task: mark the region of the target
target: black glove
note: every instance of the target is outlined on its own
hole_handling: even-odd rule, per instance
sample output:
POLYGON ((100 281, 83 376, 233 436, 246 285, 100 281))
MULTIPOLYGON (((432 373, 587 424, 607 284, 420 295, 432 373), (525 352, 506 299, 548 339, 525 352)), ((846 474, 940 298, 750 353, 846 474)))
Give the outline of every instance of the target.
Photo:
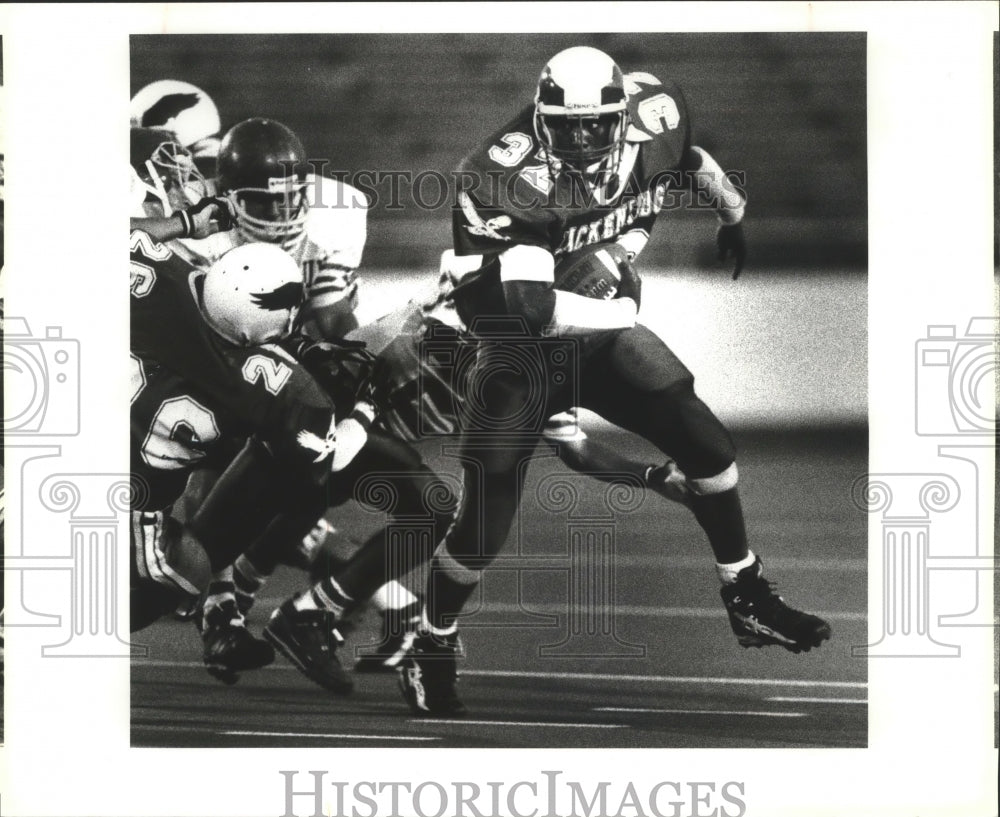
POLYGON ((724 262, 731 252, 736 263, 731 280, 736 280, 742 271, 746 258, 746 244, 742 224, 738 223, 731 225, 721 225, 718 229, 716 236, 716 242, 718 250, 718 260, 724 262))
POLYGON ((205 238, 217 231, 227 231, 235 225, 235 211, 233 203, 226 198, 216 197, 206 197, 185 210, 178 213, 182 223, 184 232, 181 238, 205 238), (214 212, 205 214, 212 207, 214 212), (213 221, 218 230, 212 229, 213 221))
POLYGON ((630 297, 635 301, 637 309, 641 306, 641 298, 642 282, 641 278, 630 261, 625 260, 618 263, 618 269, 621 274, 621 280, 618 290, 617 297, 630 297))
POLYGON ((364 342, 344 340, 332 341, 314 341, 302 336, 282 343, 302 364, 330 396, 338 412, 346 414, 351 410, 359 392, 371 378, 376 358, 368 351, 364 342))

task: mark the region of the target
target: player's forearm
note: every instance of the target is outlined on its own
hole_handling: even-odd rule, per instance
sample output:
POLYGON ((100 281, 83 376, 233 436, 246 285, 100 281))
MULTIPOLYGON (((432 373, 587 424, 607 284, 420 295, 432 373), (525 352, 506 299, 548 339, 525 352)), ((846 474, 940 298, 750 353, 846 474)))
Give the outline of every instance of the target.
POLYGON ((733 184, 716 160, 702 148, 693 145, 687 155, 692 188, 698 197, 698 203, 709 202, 715 209, 720 221, 724 224, 736 224, 742 220, 745 210, 745 197, 733 184))
POLYGON ((185 236, 186 225, 180 212, 168 217, 130 217, 130 230, 140 230, 146 233, 155 241, 160 243, 181 238, 185 236))
POLYGON ((631 328, 635 326, 638 311, 636 301, 629 297, 622 297, 609 300, 590 298, 564 291, 554 291, 554 305, 551 322, 546 329, 546 334, 565 336, 584 336, 603 331, 611 331, 631 328))

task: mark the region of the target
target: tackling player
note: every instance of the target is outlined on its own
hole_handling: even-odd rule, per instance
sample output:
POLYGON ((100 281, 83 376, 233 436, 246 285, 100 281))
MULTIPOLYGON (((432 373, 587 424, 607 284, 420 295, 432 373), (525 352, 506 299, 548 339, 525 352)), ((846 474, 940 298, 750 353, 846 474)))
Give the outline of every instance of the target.
MULTIPOLYGON (((132 628, 138 630, 178 603, 178 597, 198 594, 208 582, 208 559, 202 547, 171 515, 170 508, 183 491, 190 472, 217 456, 230 459, 228 447, 253 435, 267 445, 276 465, 291 474, 310 473, 323 480, 333 451, 334 417, 332 401, 296 361, 273 342, 288 335, 302 301, 302 274, 286 255, 267 245, 247 245, 224 256, 206 273, 200 273, 142 230, 131 232, 131 468, 134 480, 132 534, 132 628), (320 441, 320 457, 309 442, 320 441)), ((237 554, 211 551, 212 564, 225 564, 237 554)))
POLYGON ((427 589, 425 621, 399 676, 405 699, 417 713, 462 714, 467 710, 457 694, 458 615, 506 538, 520 499, 519 469, 529 461, 542 430, 521 408, 542 399, 544 417, 570 406, 576 386, 580 405, 643 437, 677 460, 686 477, 690 506, 713 551, 731 626, 742 646, 780 645, 796 653, 817 646, 831 635, 827 622, 787 606, 763 577, 761 560, 749 548, 738 490, 734 447, 728 432, 695 393, 693 375, 657 336, 636 321, 640 281, 626 265, 617 298, 601 301, 554 288, 555 261, 586 246, 604 242, 621 244, 631 261, 641 252, 668 197, 689 188, 714 202, 721 222, 717 237, 720 254, 736 256, 735 278, 744 263, 743 202, 713 158, 693 143, 684 99, 678 87, 641 72, 625 77, 610 56, 594 48, 575 47, 556 54, 541 73, 534 102, 469 155, 460 168, 462 178, 497 182, 460 191, 453 222, 456 255, 477 257, 479 270, 462 281, 454 296, 462 320, 484 338, 472 376, 481 410, 463 429, 463 456, 468 457, 463 499, 456 521, 435 553, 427 589), (543 349, 554 339, 579 338, 580 380, 572 384, 550 363, 539 383, 508 364, 509 347, 543 349), (517 335, 500 335, 483 328, 498 315, 520 328, 517 335))

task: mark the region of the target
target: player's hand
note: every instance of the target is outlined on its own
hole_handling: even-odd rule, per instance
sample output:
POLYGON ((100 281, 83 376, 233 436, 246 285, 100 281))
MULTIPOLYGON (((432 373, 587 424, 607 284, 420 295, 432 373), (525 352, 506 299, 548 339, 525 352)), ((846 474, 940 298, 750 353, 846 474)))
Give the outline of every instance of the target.
POLYGON ((623 261, 618 264, 618 268, 621 275, 621 281, 619 285, 617 297, 627 297, 635 301, 637 309, 641 306, 641 300, 642 280, 631 262, 627 261, 623 261))
POLYGON ((179 213, 183 228, 182 238, 202 239, 221 231, 227 231, 235 225, 235 209, 232 203, 228 199, 219 197, 207 197, 202 199, 196 204, 179 213))
POLYGON ((649 487, 669 500, 688 506, 690 505, 690 491, 687 485, 686 477, 674 461, 669 457, 663 465, 651 467, 647 472, 646 480, 649 487))
POLYGON ((736 280, 742 271, 746 258, 746 244, 742 224, 738 223, 731 225, 721 225, 718 229, 716 236, 716 242, 718 250, 718 260, 725 261, 732 254, 735 264, 732 280, 736 280))

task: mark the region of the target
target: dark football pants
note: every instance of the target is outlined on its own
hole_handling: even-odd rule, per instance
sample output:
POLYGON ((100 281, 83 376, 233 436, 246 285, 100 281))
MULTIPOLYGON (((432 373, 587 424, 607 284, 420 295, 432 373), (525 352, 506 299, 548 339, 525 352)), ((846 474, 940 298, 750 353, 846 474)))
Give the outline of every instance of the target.
MULTIPOLYGON (((694 376, 658 336, 641 324, 620 333, 595 350, 586 350, 575 391, 570 383, 548 389, 543 418, 570 407, 575 401, 616 425, 644 437, 674 459, 689 478, 711 477, 724 471, 735 459, 735 448, 727 430, 704 403, 693 393, 694 376)), ((446 542, 446 549, 462 566, 481 570, 498 553, 506 539, 520 501, 524 471, 541 436, 541 427, 529 424, 489 434, 485 422, 463 430, 462 455, 465 460, 464 500, 446 542)), ((522 408, 539 399, 537 378, 497 364, 494 375, 485 379, 477 393, 493 426, 502 426, 501 419, 526 415, 522 408)), ((481 359, 482 367, 490 367, 492 359, 488 349, 481 359)))
POLYGON ((372 430, 365 446, 345 469, 330 476, 324 486, 316 486, 278 467, 272 458, 256 444, 249 444, 215 485, 190 523, 209 554, 216 570, 230 563, 253 542, 255 554, 277 560, 276 552, 295 546, 327 510, 354 498, 387 513, 392 519, 410 519, 414 528, 434 527, 424 543, 401 534, 387 543, 387 529, 379 529, 337 574, 345 591, 360 602, 389 578, 396 578, 407 564, 411 567, 426 560, 452 518, 456 502, 452 488, 428 468, 410 445, 372 430))

